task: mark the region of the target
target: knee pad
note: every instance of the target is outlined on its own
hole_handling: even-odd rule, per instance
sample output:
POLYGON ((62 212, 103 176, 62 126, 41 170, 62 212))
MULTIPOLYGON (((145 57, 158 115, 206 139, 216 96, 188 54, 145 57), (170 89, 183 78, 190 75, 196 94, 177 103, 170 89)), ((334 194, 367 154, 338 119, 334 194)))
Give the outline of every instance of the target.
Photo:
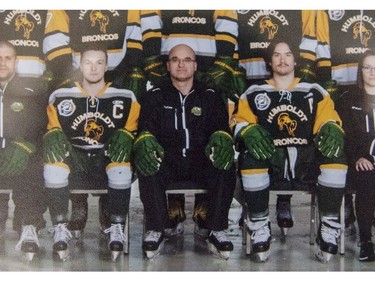
POLYGON ((69 166, 64 163, 60 162, 53 164, 45 164, 43 174, 45 183, 45 187, 50 188, 60 188, 68 186, 68 179, 70 172, 69 166))
POLYGON ((325 164, 320 166, 320 170, 321 172, 319 176, 318 177, 318 183, 324 186, 326 186, 336 188, 344 188, 346 184, 347 165, 341 164, 325 164))
POLYGON ((251 169, 247 170, 241 170, 241 176, 242 180, 243 188, 246 191, 250 191, 250 192, 263 190, 267 188, 270 184, 270 178, 268 173, 268 169, 251 169))
POLYGON ((126 189, 131 187, 132 171, 129 163, 111 163, 107 166, 106 171, 108 178, 108 185, 110 188, 117 189, 126 189))

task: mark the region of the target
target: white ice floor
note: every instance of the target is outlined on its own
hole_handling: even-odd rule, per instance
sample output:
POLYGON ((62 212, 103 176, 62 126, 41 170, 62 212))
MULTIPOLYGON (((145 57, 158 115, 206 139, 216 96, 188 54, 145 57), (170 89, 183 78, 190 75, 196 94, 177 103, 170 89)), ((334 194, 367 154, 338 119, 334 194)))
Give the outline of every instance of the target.
POLYGON ((355 235, 346 239, 344 256, 337 255, 327 264, 323 264, 317 261, 314 256, 315 246, 311 246, 309 242, 309 207, 310 197, 306 195, 292 196, 292 208, 294 215, 295 225, 289 232, 284 242, 281 238, 281 233, 276 223, 274 214, 275 208, 275 196, 271 196, 270 203, 273 241, 271 245, 271 255, 267 263, 257 263, 249 259, 242 244, 242 232, 238 225, 241 210, 238 202, 234 200, 230 212, 230 224, 229 233, 235 248, 231 254, 229 260, 224 260, 212 255, 208 250, 206 242, 194 237, 193 230, 194 226, 191 217, 192 197, 187 198, 186 210, 188 218, 185 223, 185 232, 183 236, 165 242, 161 254, 152 260, 144 259, 141 248, 142 238, 142 219, 143 209, 139 197, 138 189, 136 183, 132 188, 132 197, 130 209, 130 247, 128 255, 122 255, 115 263, 110 260, 110 255, 107 249, 106 241, 101 235, 99 230, 98 209, 98 197, 89 196, 89 218, 82 241, 72 240, 70 258, 65 262, 54 259, 52 255, 52 238, 48 230, 51 225, 48 212, 44 215, 47 220, 47 228, 41 231, 39 238, 40 239, 41 249, 32 262, 24 262, 20 253, 15 251, 14 248, 18 240, 18 234, 11 229, 11 219, 7 223, 6 239, 3 247, 4 252, 0 257, 0 272, 59 272, 63 271, 72 272, 80 271, 84 272, 113 271, 139 272, 144 271, 174 272, 178 271, 193 272, 207 271, 212 272, 246 272, 251 271, 274 272, 299 272, 310 271, 314 272, 343 271, 350 272, 375 271, 375 262, 365 263, 358 261, 359 248, 357 246, 358 239, 355 235))

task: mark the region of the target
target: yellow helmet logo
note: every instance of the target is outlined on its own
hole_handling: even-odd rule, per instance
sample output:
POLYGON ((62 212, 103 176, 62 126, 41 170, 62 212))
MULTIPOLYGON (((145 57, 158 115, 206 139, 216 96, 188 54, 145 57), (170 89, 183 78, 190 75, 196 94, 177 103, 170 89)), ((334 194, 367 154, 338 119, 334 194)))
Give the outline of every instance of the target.
POLYGON ((266 30, 268 33, 268 39, 270 40, 274 39, 275 36, 278 30, 278 25, 273 23, 270 17, 268 16, 264 16, 260 21, 259 28, 260 26, 260 33, 263 34, 266 30))
POLYGON ((23 35, 25 39, 29 39, 30 38, 30 34, 34 28, 34 23, 30 21, 26 18, 26 15, 20 14, 16 17, 15 22, 15 31, 17 31, 21 30, 22 27, 23 31, 23 35))
POLYGON ((108 16, 103 14, 100 10, 92 10, 90 14, 90 19, 91 25, 93 28, 96 24, 96 22, 98 22, 99 28, 102 33, 106 33, 106 28, 109 22, 109 18, 108 16))

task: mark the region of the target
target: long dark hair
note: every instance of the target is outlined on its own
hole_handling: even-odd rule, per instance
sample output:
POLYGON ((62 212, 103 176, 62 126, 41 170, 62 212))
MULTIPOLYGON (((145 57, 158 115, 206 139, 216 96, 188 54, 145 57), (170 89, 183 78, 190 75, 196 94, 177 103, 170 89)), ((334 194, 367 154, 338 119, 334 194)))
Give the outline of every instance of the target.
POLYGON ((358 64, 357 77, 357 84, 359 88, 359 89, 364 90, 364 84, 362 71, 363 63, 366 58, 370 56, 375 56, 375 51, 370 49, 365 52, 364 53, 361 58, 358 64))

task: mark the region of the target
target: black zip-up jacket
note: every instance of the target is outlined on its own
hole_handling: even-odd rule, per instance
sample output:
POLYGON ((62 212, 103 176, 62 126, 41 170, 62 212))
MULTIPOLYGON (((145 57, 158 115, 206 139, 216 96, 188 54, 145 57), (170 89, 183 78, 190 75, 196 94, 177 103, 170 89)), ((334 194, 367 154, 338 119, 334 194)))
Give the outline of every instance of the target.
POLYGON ((220 93, 211 88, 207 88, 204 84, 194 81, 193 87, 188 95, 184 96, 175 88, 170 80, 158 88, 152 89, 142 96, 141 101, 141 109, 138 127, 139 132, 146 131, 150 131, 156 138, 166 152, 170 152, 174 154, 181 154, 184 156, 191 152, 198 153, 202 153, 208 142, 210 135, 216 131, 221 130, 229 132, 228 113, 225 105, 220 93))
POLYGON ((0 111, 0 147, 5 145, 16 138, 22 138, 40 147, 42 143, 42 137, 46 130, 47 121, 46 108, 48 100, 47 97, 46 84, 42 83, 41 79, 29 78, 20 78, 15 76, 2 90, 0 88, 0 103, 2 107, 0 111), (6 141, 2 141, 4 137, 6 141))
POLYGON ((337 106, 337 110, 342 120, 345 133, 345 150, 349 166, 354 167, 356 161, 360 158, 365 158, 374 163, 375 161, 375 96, 368 95, 362 91, 356 86, 352 86, 337 106))

